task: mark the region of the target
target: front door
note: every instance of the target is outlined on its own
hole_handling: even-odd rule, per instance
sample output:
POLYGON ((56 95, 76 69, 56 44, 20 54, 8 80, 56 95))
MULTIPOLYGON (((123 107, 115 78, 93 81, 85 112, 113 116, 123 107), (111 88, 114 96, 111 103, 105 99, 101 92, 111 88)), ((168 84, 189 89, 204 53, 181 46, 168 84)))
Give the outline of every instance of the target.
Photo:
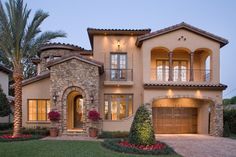
POLYGON ((83 124, 85 123, 83 123, 84 115, 83 110, 84 108, 83 103, 83 99, 81 95, 79 95, 75 97, 74 100, 74 128, 77 129, 81 129, 83 128, 83 124))

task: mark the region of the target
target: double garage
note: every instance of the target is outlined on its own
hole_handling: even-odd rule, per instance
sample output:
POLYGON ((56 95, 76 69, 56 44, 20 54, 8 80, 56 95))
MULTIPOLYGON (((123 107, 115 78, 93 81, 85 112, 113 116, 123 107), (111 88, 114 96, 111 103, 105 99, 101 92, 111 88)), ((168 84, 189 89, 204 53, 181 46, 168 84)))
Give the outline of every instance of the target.
POLYGON ((184 98, 181 98, 177 99, 162 99, 154 101, 152 107, 152 111, 153 125, 155 133, 162 134, 194 134, 198 133, 203 134, 208 134, 209 114, 209 103, 203 100, 184 98))

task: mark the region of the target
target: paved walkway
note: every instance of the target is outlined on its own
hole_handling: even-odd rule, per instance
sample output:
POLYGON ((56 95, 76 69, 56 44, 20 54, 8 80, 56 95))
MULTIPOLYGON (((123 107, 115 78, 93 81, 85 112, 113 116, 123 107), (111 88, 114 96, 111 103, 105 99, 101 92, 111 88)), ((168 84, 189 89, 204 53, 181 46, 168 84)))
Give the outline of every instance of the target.
POLYGON ((166 135, 162 134, 164 135, 157 135, 156 138, 157 140, 162 141, 166 143, 172 147, 178 153, 184 156, 185 157, 236 157, 236 140, 232 139, 219 137, 215 137, 204 135, 191 134, 191 135, 187 134, 175 135, 166 135))
POLYGON ((74 136, 62 135, 64 136, 52 137, 49 136, 42 139, 40 140, 62 140, 77 141, 104 141, 101 139, 93 138, 86 136, 74 136))

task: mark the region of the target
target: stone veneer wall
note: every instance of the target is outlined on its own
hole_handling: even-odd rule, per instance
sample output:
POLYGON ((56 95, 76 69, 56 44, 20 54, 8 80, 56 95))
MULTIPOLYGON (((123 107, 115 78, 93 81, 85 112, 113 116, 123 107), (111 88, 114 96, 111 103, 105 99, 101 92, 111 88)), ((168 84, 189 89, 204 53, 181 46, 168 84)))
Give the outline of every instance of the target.
POLYGON ((219 137, 223 136, 223 105, 221 104, 215 103, 210 106, 211 111, 210 114, 211 112, 210 119, 210 135, 215 136, 221 136, 219 137))
MULTIPOLYGON (((53 103, 53 108, 55 108, 61 113, 62 117, 60 121, 59 122, 60 133, 66 133, 67 129, 67 97, 69 93, 73 91, 77 91, 81 93, 81 94, 84 98, 85 114, 87 118, 87 112, 87 111, 91 109, 91 108, 95 108, 99 111, 99 69, 98 67, 81 61, 77 59, 72 59, 56 65, 55 65, 50 68, 50 79, 51 83, 50 92, 51 100, 53 95, 56 93, 57 97, 57 103, 54 105, 53 103), (94 100, 93 104, 91 104, 90 97, 93 96, 94 100)), ((85 122, 84 131, 87 131, 89 124, 88 120, 85 117, 85 122)))
POLYGON ((41 60, 40 67, 40 71, 43 72, 48 70, 46 66, 47 63, 45 58, 51 56, 63 56, 67 54, 74 53, 76 52, 74 51, 62 49, 52 49, 50 50, 46 50, 42 52, 41 53, 40 57, 42 61, 41 60))

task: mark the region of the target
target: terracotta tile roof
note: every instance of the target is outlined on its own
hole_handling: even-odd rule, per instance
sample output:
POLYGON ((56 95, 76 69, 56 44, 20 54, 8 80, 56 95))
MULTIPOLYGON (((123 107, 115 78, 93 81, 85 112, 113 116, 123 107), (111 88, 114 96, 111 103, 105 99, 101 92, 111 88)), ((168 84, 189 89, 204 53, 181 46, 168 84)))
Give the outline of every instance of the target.
POLYGON ((87 28, 87 30, 91 46, 93 49, 93 39, 94 35, 122 35, 120 36, 125 35, 131 35, 138 36, 146 34, 151 32, 151 29, 147 28, 149 29, 103 29, 91 28, 87 28))
POLYGON ((41 52, 49 49, 65 49, 73 51, 79 51, 84 54, 87 55, 85 54, 91 55, 92 53, 92 51, 90 50, 88 50, 79 46, 71 44, 56 42, 52 43, 49 43, 45 44, 40 47, 38 55, 40 55, 41 52))
POLYGON ((86 63, 94 65, 99 67, 101 73, 103 73, 103 63, 97 61, 88 57, 83 56, 77 53, 72 53, 67 55, 66 55, 58 59, 51 61, 47 64, 47 67, 50 68, 50 67, 55 65, 58 64, 62 63, 71 59, 77 59, 81 61, 86 62, 86 63))
POLYGON ((22 86, 25 86, 32 83, 39 81, 43 79, 48 78, 50 77, 50 73, 51 72, 47 71, 43 73, 41 73, 41 74, 36 76, 22 81, 22 86))
POLYGON ((207 83, 202 84, 198 83, 199 84, 195 83, 188 83, 190 84, 186 83, 145 83, 144 86, 144 88, 182 88, 183 90, 183 88, 187 89, 185 88, 194 89, 192 88, 197 89, 208 89, 225 90, 227 87, 227 85, 222 84, 218 83, 220 84, 205 84, 207 83))
POLYGON ((161 35, 183 28, 193 32, 201 35, 208 38, 218 42, 220 43, 221 47, 226 46, 224 45, 228 44, 228 40, 218 36, 211 33, 198 28, 188 24, 184 22, 182 22, 182 23, 165 28, 151 33, 140 36, 138 38, 136 42, 136 45, 140 47, 142 44, 142 42, 148 39, 161 35))
POLYGON ((0 71, 1 71, 7 74, 11 74, 13 71, 2 64, 0 62, 0 71))

